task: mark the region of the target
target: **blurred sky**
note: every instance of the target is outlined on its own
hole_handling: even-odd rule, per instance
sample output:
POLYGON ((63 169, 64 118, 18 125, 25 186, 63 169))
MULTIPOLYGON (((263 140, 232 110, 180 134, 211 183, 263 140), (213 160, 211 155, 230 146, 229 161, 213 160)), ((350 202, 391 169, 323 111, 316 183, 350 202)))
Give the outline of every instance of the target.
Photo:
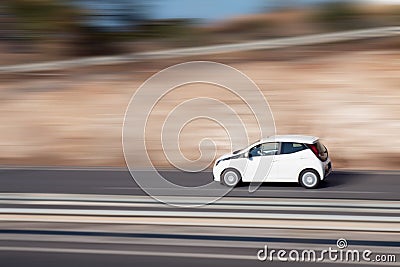
POLYGON ((152 15, 156 18, 196 18, 206 20, 217 20, 222 19, 240 14, 247 14, 261 12, 261 9, 265 9, 266 4, 266 0, 217 0, 219 1, 211 0, 184 0, 186 1, 178 0, 154 0, 151 5, 152 15))
MULTIPOLYGON (((105 28, 118 28, 123 29, 126 25, 129 29, 130 21, 125 20, 130 17, 136 19, 135 14, 140 14, 142 9, 148 19, 195 19, 201 23, 207 23, 224 20, 232 17, 257 13, 264 13, 278 8, 287 7, 300 7, 312 4, 332 2, 339 0, 149 0, 145 2, 138 0, 120 0, 116 1, 102 0, 72 0, 77 4, 94 11, 93 15, 85 19, 87 23, 105 28)), ((347 0, 349 1, 365 3, 367 2, 384 3, 396 3, 400 4, 400 0, 347 0)))
MULTIPOLYGON (((265 12, 277 7, 299 6, 318 3, 329 2, 333 2, 333 0, 153 0, 149 2, 152 16, 157 19, 176 18, 196 18, 207 21, 222 20, 231 17, 240 15, 265 12)), ((379 3, 386 3, 391 4, 395 3, 400 4, 400 0, 354 0, 354 2, 379 3)))

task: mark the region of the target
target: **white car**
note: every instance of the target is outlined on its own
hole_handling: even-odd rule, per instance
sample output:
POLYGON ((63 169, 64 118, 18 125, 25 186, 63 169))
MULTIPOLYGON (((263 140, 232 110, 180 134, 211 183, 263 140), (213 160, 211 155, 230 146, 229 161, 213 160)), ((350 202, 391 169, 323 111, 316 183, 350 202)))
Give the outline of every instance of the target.
POLYGON ((276 135, 261 140, 244 149, 236 151, 232 153, 224 155, 216 160, 213 169, 214 180, 222 183, 230 187, 236 186, 240 181, 247 182, 297 182, 306 188, 317 188, 320 182, 329 175, 332 170, 331 162, 326 147, 321 143, 318 137, 297 135, 276 135))

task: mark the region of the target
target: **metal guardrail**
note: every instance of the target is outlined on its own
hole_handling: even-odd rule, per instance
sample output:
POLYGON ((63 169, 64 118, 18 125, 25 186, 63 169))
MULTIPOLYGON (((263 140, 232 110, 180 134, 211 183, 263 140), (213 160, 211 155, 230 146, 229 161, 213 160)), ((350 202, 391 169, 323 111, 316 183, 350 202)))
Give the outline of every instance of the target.
POLYGON ((305 36, 289 37, 247 42, 242 43, 196 47, 165 50, 159 51, 136 53, 132 53, 115 56, 91 57, 87 58, 56 61, 38 63, 3 66, 0 67, 0 74, 5 73, 14 73, 59 70, 78 67, 105 65, 110 65, 124 63, 136 62, 148 60, 167 59, 189 56, 195 56, 217 54, 256 50, 262 50, 284 48, 294 46, 320 44, 372 38, 396 36, 400 34, 400 26, 394 26, 392 27, 385 27, 368 29, 309 35, 305 36))

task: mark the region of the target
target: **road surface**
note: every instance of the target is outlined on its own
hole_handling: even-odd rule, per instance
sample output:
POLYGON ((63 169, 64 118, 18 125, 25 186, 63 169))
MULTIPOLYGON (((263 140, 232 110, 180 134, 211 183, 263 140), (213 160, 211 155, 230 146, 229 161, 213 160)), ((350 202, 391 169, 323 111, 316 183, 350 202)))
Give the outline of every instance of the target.
MULTIPOLYGON (((165 205, 147 196, 136 184, 126 169, 103 168, 0 168, 0 252, 1 266, 140 266, 266 266, 285 266, 289 264, 279 260, 275 255, 265 261, 257 260, 257 253, 267 246, 270 250, 314 250, 317 254, 328 248, 338 249, 336 241, 345 237, 349 249, 372 250, 371 261, 334 261, 325 258, 322 262, 311 263, 315 266, 399 266, 400 256, 400 204, 399 200, 400 172, 371 172, 335 171, 317 190, 306 190, 295 184, 265 184, 254 193, 249 193, 246 184, 240 186, 215 203, 200 207, 183 208, 165 205), (388 262, 382 263, 376 261, 376 256, 385 256, 388 262)), ((211 172, 188 174, 177 171, 162 171, 166 178, 178 184, 196 186, 212 182, 211 172)), ((200 189, 197 194, 181 198, 169 196, 176 203, 201 202, 204 192, 200 189)), ((290 262, 294 266, 310 266, 309 262, 290 262)), ((224 187, 215 182, 215 190, 224 187)), ((144 170, 141 175, 149 175, 144 170)))
MULTIPOLYGON (((0 172, 0 193, 55 193, 78 194, 121 195, 145 195, 132 178, 129 172, 125 169, 98 169, 94 168, 70 169, 45 168, 27 169, 22 168, 8 169, 2 168, 0 172)), ((278 183, 267 183, 259 188, 255 193, 249 193, 247 184, 240 185, 229 193, 228 196, 247 197, 277 197, 300 198, 357 199, 400 200, 400 172, 367 172, 345 171, 335 171, 322 183, 321 188, 314 190, 307 190, 300 187, 296 184, 278 183)), ((178 171, 165 171, 160 173, 170 181, 180 185, 197 186, 212 182, 212 172, 206 172, 191 174, 178 171)), ((222 185, 215 183, 215 189, 223 189, 222 185)), ((205 193, 200 188, 196 195, 201 196, 205 193)), ((144 170, 143 175, 147 175, 144 170)))
MULTIPOLYGON (((0 256, 3 266, 100 266, 239 266, 286 266, 285 262, 279 262, 276 257, 265 261, 258 260, 257 253, 267 245, 270 250, 277 249, 315 250, 318 255, 322 249, 337 249, 335 233, 327 231, 322 238, 316 237, 317 231, 297 232, 286 231, 286 238, 274 237, 285 233, 272 229, 258 229, 252 232, 248 229, 236 228, 217 229, 208 227, 161 227, 122 225, 118 227, 98 224, 92 225, 67 224, 49 225, 31 223, 27 224, 14 223, 13 225, 4 224, 0 233, 0 256), (43 227, 52 228, 54 230, 36 230, 43 227), (225 234, 216 234, 212 232, 225 232, 225 234), (11 230, 17 228, 23 230, 11 230)), ((392 238, 392 241, 373 241, 366 239, 365 233, 343 233, 339 236, 346 235, 349 248, 360 250, 370 249, 374 253, 371 259, 378 255, 393 255, 399 260, 399 242, 392 238)), ((326 261, 314 263, 314 266, 370 266, 373 262, 333 262, 326 261)), ((290 262, 294 266, 310 266, 308 262, 290 262)), ((384 266, 396 266, 397 262, 388 262, 384 266)), ((382 238, 384 235, 368 237, 382 238)))

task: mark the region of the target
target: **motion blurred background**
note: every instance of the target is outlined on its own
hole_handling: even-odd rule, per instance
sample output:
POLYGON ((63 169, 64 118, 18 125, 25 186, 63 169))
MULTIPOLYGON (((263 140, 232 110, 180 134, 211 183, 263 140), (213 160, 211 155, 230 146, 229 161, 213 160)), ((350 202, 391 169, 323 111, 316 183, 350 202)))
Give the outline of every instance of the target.
MULTIPOLYGON (((236 1, 153 0, 147 1, 123 0, 3 0, 0 4, 0 157, 1 165, 39 165, 124 166, 121 139, 121 134, 125 110, 133 93, 150 76, 168 66, 192 60, 209 60, 228 64, 243 72, 257 83, 271 106, 278 134, 306 134, 319 136, 329 149, 336 168, 365 169, 398 169, 400 165, 400 106, 400 36, 306 45, 272 49, 169 58, 137 59, 145 52, 245 42, 323 33, 400 25, 400 1, 318 1, 306 0, 274 1, 258 0, 236 1), (35 63, 60 61, 113 55, 121 55, 122 60, 116 64, 103 60, 101 64, 86 64, 43 70, 13 71, 12 66, 35 63)), ((156 106, 146 134, 146 140, 153 163, 160 168, 170 166, 161 149, 160 126, 170 110, 184 100, 199 96, 213 97, 238 108, 240 115, 249 115, 240 100, 218 87, 207 85, 192 85, 179 88, 166 96, 156 106)), ((229 138, 223 130, 208 120, 198 120, 186 126, 181 137, 183 152, 188 159, 196 159, 201 155, 197 145, 205 137, 211 137, 217 145, 217 156, 230 150, 229 138)), ((255 136, 256 125, 249 124, 248 131, 255 136)))

